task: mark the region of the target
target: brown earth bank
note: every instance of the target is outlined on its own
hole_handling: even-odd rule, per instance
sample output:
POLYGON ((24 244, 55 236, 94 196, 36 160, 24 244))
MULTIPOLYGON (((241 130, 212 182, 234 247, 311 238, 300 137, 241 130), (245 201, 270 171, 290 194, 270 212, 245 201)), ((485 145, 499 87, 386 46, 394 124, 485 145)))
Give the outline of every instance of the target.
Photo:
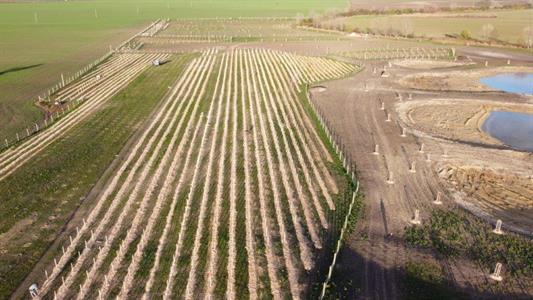
POLYGON ((533 105, 522 103, 504 103, 500 102, 471 99, 435 99, 433 100, 425 100, 401 102, 397 103, 396 106, 400 119, 411 128, 420 131, 420 134, 426 134, 431 136, 440 137, 456 141, 494 145, 504 145, 484 132, 481 128, 485 120, 491 111, 506 111, 526 113, 533 113, 533 105))
POLYGON ((495 218, 503 220, 508 228, 528 235, 532 235, 533 221, 530 216, 533 214, 533 181, 527 176, 512 173, 507 171, 497 170, 475 166, 470 166, 466 164, 459 166, 448 165, 440 167, 438 170, 440 177, 449 182, 455 191, 454 196, 457 197, 457 201, 469 201, 464 205, 474 205, 472 209, 477 210, 481 217, 485 217, 490 220, 495 218))
POLYGON ((516 73, 520 72, 529 73, 533 72, 533 68, 520 66, 506 66, 504 67, 500 67, 471 70, 464 70, 449 72, 442 72, 420 73, 406 76, 400 79, 399 83, 408 88, 424 90, 441 91, 454 91, 477 92, 495 91, 495 90, 481 83, 479 78, 495 75, 502 73, 516 73))

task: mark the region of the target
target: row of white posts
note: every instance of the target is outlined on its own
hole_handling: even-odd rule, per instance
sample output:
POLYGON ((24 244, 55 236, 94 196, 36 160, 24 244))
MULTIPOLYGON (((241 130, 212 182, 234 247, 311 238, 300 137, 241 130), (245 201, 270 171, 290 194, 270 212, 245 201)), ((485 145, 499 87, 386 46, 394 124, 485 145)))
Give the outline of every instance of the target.
POLYGON ((355 203, 357 198, 360 185, 355 175, 355 170, 353 170, 351 165, 348 161, 346 155, 338 145, 325 122, 322 115, 313 102, 309 98, 309 102, 319 120, 321 126, 326 134, 329 141, 333 146, 337 155, 342 162, 343 166, 353 182, 356 184, 356 189, 352 194, 352 198, 342 226, 340 234, 338 238, 332 261, 328 269, 327 277, 323 283, 320 296, 320 299, 323 299, 328 285, 331 279, 338 255, 340 251, 347 229, 349 219, 352 214, 355 203))
MULTIPOLYGON (((16 133, 14 139, 4 138, 4 141, 0 145, 0 151, 1 151, 23 140, 45 128, 51 125, 61 117, 79 105, 84 99, 78 98, 75 104, 68 103, 66 109, 62 108, 60 112, 56 112, 56 117, 52 114, 49 119, 46 118, 41 124, 35 123, 25 129, 25 132, 21 133, 16 133)), ((38 95, 38 101, 45 101, 50 102, 52 96, 59 90, 86 74, 113 54, 117 50, 110 47, 110 51, 73 74, 73 75, 67 77, 61 74, 61 80, 42 95, 38 95)), ((140 32, 131 37, 120 45, 117 49, 119 49, 130 42, 135 38, 152 27, 160 21, 158 19, 140 32)))
POLYGON ((25 131, 15 134, 15 137, 11 140, 6 137, 1 145, 0 143, 0 152, 8 148, 26 139, 32 135, 37 133, 40 131, 45 129, 50 126, 66 114, 72 110, 80 105, 85 99, 79 98, 74 101, 67 103, 66 108, 62 107, 60 111, 52 114, 47 118, 45 118, 43 122, 39 123, 34 123, 30 126, 25 129, 25 131))
POLYGON ((393 49, 385 48, 375 48, 373 49, 365 49, 350 53, 346 53, 346 55, 365 60, 370 59, 389 59, 393 58, 406 59, 421 59, 425 58, 432 59, 430 58, 436 59, 450 56, 455 57, 455 48, 397 48, 393 49))
POLYGON ((292 17, 214 17, 208 18, 210 17, 207 17, 203 18, 177 18, 174 20, 179 21, 192 21, 189 23, 196 23, 196 21, 206 21, 213 20, 225 23, 230 22, 236 22, 244 20, 271 20, 269 21, 293 20, 296 18, 292 17))
MULTIPOLYGON (((489 275, 490 278, 498 282, 504 280, 501 274, 502 268, 502 264, 497 262, 495 267, 494 272, 489 275)), ((418 225, 422 223, 419 209, 415 209, 414 216, 410 221, 411 224, 418 225)), ((502 220, 498 219, 492 232, 498 235, 503 235, 502 224, 503 224, 502 220)), ((438 205, 442 205, 442 194, 439 190, 436 197, 432 202, 433 204, 438 205)), ((386 182, 389 184, 394 184, 393 175, 390 171, 386 182)), ((424 143, 421 143, 419 147, 418 151, 423 154, 425 152, 424 143)), ((377 143, 374 148, 374 152, 371 154, 379 155, 379 146, 377 143)), ((415 164, 413 161, 409 170, 412 174, 416 172, 415 168, 415 164)), ((402 126, 402 131, 401 136, 404 137, 406 136, 406 130, 402 126)), ((431 161, 430 154, 426 154, 426 161, 429 162, 431 161)), ((381 110, 385 110, 384 102, 381 102, 381 110)), ((448 157, 448 153, 446 149, 442 157, 448 157)), ((398 97, 401 101, 401 96, 398 92, 398 97)), ((409 99, 412 99, 412 94, 409 94, 409 99)), ((389 115, 386 121, 391 120, 389 115)), ((509 60, 507 64, 510 64, 509 60)))
MULTIPOLYGON (((325 282, 323 283, 320 295, 321 300, 325 297, 327 286, 331 278, 336 261, 348 222, 349 217, 352 211, 359 188, 359 182, 357 181, 357 186, 356 191, 353 193, 352 200, 341 231, 341 234, 337 243, 337 247, 335 250, 332 263, 329 268, 327 277, 325 282)), ((489 276, 490 278, 498 282, 504 280, 501 274, 502 268, 502 264, 497 262, 493 272, 489 276)), ((419 210, 415 209, 414 217, 410 220, 411 224, 418 225, 422 223, 419 210)), ((503 234, 502 227, 502 221, 498 219, 494 228, 493 233, 499 235, 503 234)), ((328 135, 328 137, 336 146, 335 141, 332 141, 328 128, 325 126, 321 115, 317 113, 322 126, 328 135)), ((433 204, 438 205, 442 205, 442 193, 438 192, 436 197, 433 201, 433 204)), ((387 184, 394 184, 393 174, 390 171, 387 180, 387 184)), ((375 144, 373 155, 379 155, 379 145, 375 144)), ((416 172, 414 162, 412 162, 410 170, 412 173, 416 172)), ((419 153, 424 153, 424 144, 420 144, 419 153)), ((402 129, 402 137, 406 136, 404 127, 402 129)), ((317 111, 313 103, 310 102, 316 113, 317 111)), ((430 161, 429 154, 426 157, 426 161, 430 161)), ((382 101, 382 110, 384 110, 384 105, 382 101)), ((338 153, 341 157, 342 153, 343 152, 338 153)), ((445 154, 447 156, 446 151, 445 154)), ((355 178, 353 178, 354 182, 355 178)))

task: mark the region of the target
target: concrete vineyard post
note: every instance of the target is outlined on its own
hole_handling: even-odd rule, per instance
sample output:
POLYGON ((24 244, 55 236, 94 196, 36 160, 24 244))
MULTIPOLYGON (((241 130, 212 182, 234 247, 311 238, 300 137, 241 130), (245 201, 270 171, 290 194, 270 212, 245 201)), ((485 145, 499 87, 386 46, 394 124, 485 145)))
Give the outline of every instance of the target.
POLYGON ((442 194, 439 190, 437 194, 437 195, 434 201, 433 200, 433 204, 437 205, 441 205, 442 203, 441 198, 442 194))
POLYGON ((394 184, 393 173, 394 172, 390 171, 389 172, 386 182, 389 184, 394 184))
POLYGON ((500 282, 504 279, 503 278, 501 275, 502 264, 500 263, 496 263, 496 265, 494 271, 489 277, 495 281, 500 282))
POLYGON ((502 235, 503 234, 502 227, 502 220, 498 219, 497 221, 494 229, 493 232, 494 233, 498 235, 502 235))
POLYGON ((411 221, 412 224, 417 225, 421 224, 420 215, 420 213, 418 209, 415 209, 414 217, 411 221))

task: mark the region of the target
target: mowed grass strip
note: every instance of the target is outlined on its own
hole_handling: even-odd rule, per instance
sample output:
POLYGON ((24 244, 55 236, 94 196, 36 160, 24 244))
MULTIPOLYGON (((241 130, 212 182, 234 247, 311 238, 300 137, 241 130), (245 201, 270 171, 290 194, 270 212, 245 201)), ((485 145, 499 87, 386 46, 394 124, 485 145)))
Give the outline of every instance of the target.
MULTIPOLYGON (((172 62, 156 68, 152 67, 143 73, 124 90, 112 98, 106 106, 82 124, 78 125, 64 138, 54 143, 40 155, 29 162, 12 175, 0 183, 0 200, 3 208, 0 212, 0 292, 0 298, 5 298, 18 286, 25 276, 42 256, 74 212, 82 203, 85 196, 89 193, 106 169, 120 152, 126 143, 163 97, 184 66, 195 55, 191 54, 172 58, 172 62)), ((53 256, 45 258, 52 260, 53 256)))

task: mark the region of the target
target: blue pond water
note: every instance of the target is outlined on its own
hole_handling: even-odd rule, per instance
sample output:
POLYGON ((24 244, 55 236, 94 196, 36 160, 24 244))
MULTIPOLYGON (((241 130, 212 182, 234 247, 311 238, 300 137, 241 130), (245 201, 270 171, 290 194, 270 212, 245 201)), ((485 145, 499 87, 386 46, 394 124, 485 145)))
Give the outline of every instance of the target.
POLYGON ((528 94, 533 95, 533 73, 506 73, 493 76, 480 78, 480 82, 492 88, 503 91, 507 92, 523 94, 528 94))
POLYGON ((482 125, 482 130, 491 136, 497 139, 509 147, 519 150, 533 152, 533 114, 499 111, 492 111, 482 125))

